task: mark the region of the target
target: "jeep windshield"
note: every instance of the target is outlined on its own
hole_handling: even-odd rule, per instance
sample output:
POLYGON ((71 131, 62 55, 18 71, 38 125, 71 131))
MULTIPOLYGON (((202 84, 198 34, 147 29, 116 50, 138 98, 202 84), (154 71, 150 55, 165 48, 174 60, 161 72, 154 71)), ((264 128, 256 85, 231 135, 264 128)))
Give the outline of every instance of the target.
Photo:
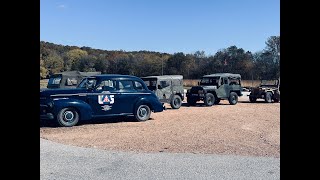
POLYGON ((153 78, 147 79, 149 78, 142 78, 142 79, 148 88, 148 89, 152 91, 156 90, 157 80, 158 79, 153 78))
POLYGON ((219 81, 220 77, 203 77, 200 82, 200 85, 210 85, 217 86, 219 81))
POLYGON ((269 86, 273 87, 277 87, 278 83, 278 80, 261 80, 261 82, 260 86, 265 87, 271 87, 269 86))
POLYGON ((96 78, 92 77, 88 78, 84 78, 77 87, 78 88, 86 88, 86 89, 90 88, 94 88, 96 86, 96 82, 97 82, 96 78))

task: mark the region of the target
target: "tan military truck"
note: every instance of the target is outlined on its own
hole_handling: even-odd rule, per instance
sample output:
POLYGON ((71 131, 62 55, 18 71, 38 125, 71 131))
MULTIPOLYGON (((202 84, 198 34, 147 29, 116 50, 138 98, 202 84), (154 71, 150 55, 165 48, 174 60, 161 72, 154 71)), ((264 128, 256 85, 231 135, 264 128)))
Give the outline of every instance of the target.
POLYGON ((145 83, 149 89, 149 90, 153 91, 160 100, 160 102, 165 103, 170 103, 171 107, 174 109, 179 109, 181 106, 184 99, 183 77, 182 75, 164 75, 162 76, 153 76, 141 77, 141 78, 145 83))

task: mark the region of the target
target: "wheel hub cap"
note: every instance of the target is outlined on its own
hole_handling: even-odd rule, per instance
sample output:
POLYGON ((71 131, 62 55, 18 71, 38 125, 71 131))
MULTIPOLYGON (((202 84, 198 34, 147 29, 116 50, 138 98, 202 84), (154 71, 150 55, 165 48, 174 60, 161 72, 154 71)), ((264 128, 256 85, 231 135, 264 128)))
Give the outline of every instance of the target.
POLYGON ((64 114, 64 119, 68 121, 72 121, 74 117, 74 116, 73 112, 69 111, 66 111, 64 114))

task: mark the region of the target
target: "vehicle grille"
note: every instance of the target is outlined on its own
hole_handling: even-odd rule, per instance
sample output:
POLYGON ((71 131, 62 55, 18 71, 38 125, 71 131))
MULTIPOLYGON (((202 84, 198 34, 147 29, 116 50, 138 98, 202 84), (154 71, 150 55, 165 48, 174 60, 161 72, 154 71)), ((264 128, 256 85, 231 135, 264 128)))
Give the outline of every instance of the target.
POLYGON ((201 87, 192 87, 190 91, 191 93, 196 94, 200 91, 198 90, 203 90, 203 88, 201 87))

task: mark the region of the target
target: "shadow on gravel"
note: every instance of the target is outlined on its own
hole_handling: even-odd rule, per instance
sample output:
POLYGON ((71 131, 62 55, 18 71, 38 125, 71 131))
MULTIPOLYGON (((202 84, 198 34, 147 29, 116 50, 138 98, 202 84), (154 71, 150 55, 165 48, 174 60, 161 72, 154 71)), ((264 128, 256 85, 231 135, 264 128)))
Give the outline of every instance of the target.
POLYGON ((272 104, 275 102, 269 103, 268 103, 264 101, 258 101, 254 102, 246 101, 238 101, 239 103, 243 103, 256 104, 272 104))
MULTIPOLYGON (((187 107, 207 107, 205 104, 200 102, 201 103, 197 102, 195 105, 191 106, 187 103, 183 103, 182 106, 187 107)), ((210 107, 217 106, 228 106, 231 104, 220 103, 219 104, 215 104, 210 107)))
MULTIPOLYGON (((114 123, 131 122, 133 122, 140 123, 135 120, 134 116, 118 116, 120 117, 115 117, 94 119, 82 121, 81 121, 75 126, 80 126, 90 124, 97 124, 114 123)), ((61 127, 56 123, 53 121, 55 120, 41 120, 40 123, 40 128, 43 127, 61 127)), ((152 118, 150 118, 149 121, 154 119, 152 118)))

